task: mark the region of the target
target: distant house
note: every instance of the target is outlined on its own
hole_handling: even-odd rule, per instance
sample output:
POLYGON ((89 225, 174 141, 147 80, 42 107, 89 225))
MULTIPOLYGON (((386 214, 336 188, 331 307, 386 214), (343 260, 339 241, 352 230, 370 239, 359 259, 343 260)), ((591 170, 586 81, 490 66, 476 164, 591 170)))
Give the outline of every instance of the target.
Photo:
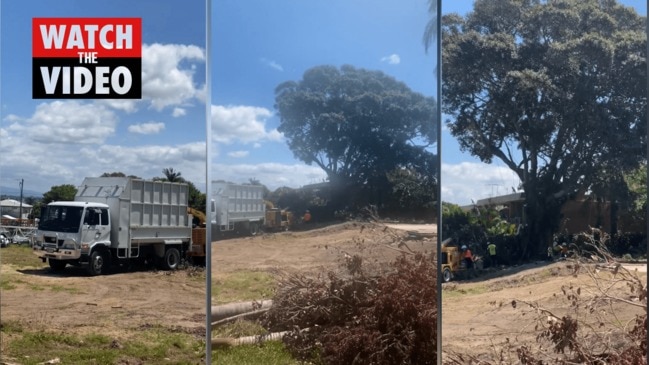
MULTIPOLYGON (((611 206, 610 202, 596 200, 587 195, 582 193, 567 201, 562 208, 561 215, 560 232, 573 233, 577 233, 585 231, 592 227, 600 228, 608 233, 611 228, 611 206)), ((475 204, 476 207, 491 207, 499 211, 501 218, 513 223, 521 224, 525 222, 524 208, 525 206, 525 193, 515 193, 478 200, 475 204)), ((620 212, 617 223, 619 231, 639 233, 646 231, 646 222, 635 219, 630 215, 620 212)))
POLYGON ((25 219, 30 215, 33 207, 30 205, 23 202, 22 205, 22 215, 21 212, 21 204, 19 201, 12 199, 7 199, 0 201, 0 214, 3 218, 8 219, 16 219, 20 218, 25 219))

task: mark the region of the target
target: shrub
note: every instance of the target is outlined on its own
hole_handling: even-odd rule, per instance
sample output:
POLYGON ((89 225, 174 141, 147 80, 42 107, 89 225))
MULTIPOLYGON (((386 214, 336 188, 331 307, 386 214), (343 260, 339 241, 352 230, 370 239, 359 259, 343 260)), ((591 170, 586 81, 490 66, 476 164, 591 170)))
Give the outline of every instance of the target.
POLYGON ((271 309, 266 316, 266 325, 271 331, 292 330, 291 334, 284 337, 284 342, 291 353, 297 358, 319 364, 435 364, 437 342, 437 288, 436 269, 430 257, 420 254, 409 256, 403 256, 392 262, 386 272, 372 275, 361 269, 362 260, 359 256, 349 257, 346 274, 330 272, 326 275, 313 278, 300 274, 294 274, 282 279, 271 309))

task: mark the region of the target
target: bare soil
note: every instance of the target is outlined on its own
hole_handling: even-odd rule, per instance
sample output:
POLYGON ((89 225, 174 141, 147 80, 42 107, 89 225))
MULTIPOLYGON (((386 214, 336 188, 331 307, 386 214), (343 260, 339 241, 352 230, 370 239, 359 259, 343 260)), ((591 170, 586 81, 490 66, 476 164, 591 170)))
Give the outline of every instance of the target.
POLYGON ((204 315, 204 281, 191 277, 186 271, 168 272, 151 270, 119 273, 93 277, 89 276, 81 269, 68 266, 65 272, 61 274, 50 273, 49 268, 33 269, 18 269, 10 264, 2 263, 1 275, 13 284, 16 288, 1 291, 0 310, 2 321, 19 321, 28 328, 52 330, 78 334, 91 333, 120 336, 126 330, 136 330, 143 326, 161 326, 198 334, 204 334, 204 325, 196 320, 196 316, 204 315))
MULTIPOLYGON (((15 288, 0 292, 0 313, 2 321, 19 321, 31 328, 57 330, 80 334, 92 332, 121 336, 127 331, 154 325, 195 334, 199 338, 204 335, 205 293, 204 277, 194 270, 180 270, 176 272, 141 270, 94 277, 87 276, 82 270, 68 267, 64 274, 51 274, 48 268, 19 269, 9 263, 2 263, 0 275, 15 282, 15 288)), ((585 285, 586 275, 574 277, 568 262, 532 264, 490 272, 472 280, 451 282, 443 285, 442 340, 445 352, 468 352, 476 355, 493 352, 508 340, 533 340, 534 316, 520 303, 516 309, 511 306, 512 300, 536 302, 560 314, 568 310, 560 294, 563 285, 585 285)), ((308 226, 304 230, 262 234, 255 236, 214 241, 212 248, 212 274, 214 278, 238 271, 303 271, 320 272, 337 267, 345 255, 362 254, 365 263, 379 266, 406 251, 434 252, 436 244, 433 227, 427 225, 419 236, 408 232, 417 230, 417 226, 380 225, 356 222, 327 226, 308 226)), ((616 313, 621 319, 632 318, 636 312, 616 313)))

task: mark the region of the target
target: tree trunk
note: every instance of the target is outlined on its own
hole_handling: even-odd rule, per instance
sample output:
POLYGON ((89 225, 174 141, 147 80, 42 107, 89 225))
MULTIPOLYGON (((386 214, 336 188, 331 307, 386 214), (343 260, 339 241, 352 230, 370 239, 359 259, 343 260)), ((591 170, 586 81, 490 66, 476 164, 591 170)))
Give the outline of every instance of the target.
POLYGON ((542 188, 536 186, 552 186, 552 184, 547 184, 543 185, 536 181, 530 181, 526 187, 525 227, 521 250, 518 256, 521 261, 527 260, 533 257, 545 255, 548 246, 552 244, 552 236, 559 230, 561 219, 561 209, 566 198, 562 196, 556 197, 555 195, 562 189, 542 188))
POLYGON ((615 201, 611 201, 610 204, 610 237, 612 238, 616 236, 618 229, 618 213, 619 207, 617 202, 615 201))

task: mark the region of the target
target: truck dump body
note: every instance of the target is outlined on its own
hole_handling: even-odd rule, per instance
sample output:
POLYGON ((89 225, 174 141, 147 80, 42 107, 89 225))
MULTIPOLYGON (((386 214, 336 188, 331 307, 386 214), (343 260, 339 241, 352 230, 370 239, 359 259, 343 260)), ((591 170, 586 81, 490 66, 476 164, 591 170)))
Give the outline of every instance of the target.
POLYGON ((257 222, 262 225, 265 215, 265 203, 263 199, 263 186, 255 185, 244 185, 222 182, 212 181, 213 192, 212 205, 214 214, 212 224, 218 226, 220 230, 232 230, 237 223, 252 222, 257 222))
POLYGON ((148 181, 124 177, 103 177, 99 178, 86 178, 78 189, 75 201, 102 203, 109 205, 111 216, 111 244, 112 248, 124 249, 131 248, 131 244, 143 245, 149 243, 163 242, 168 243, 188 243, 191 237, 191 222, 187 213, 188 205, 188 186, 184 184, 158 181, 148 181))

